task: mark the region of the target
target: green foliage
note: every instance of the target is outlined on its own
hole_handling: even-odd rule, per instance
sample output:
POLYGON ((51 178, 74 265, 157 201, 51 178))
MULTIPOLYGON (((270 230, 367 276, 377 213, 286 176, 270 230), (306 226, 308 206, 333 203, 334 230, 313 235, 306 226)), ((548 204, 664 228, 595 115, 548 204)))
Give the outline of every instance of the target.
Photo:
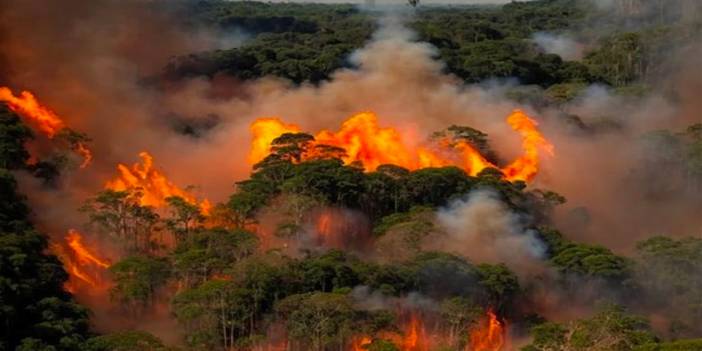
POLYGON ((485 290, 487 297, 487 303, 497 309, 505 307, 514 300, 520 290, 519 282, 517 276, 503 264, 494 265, 484 264, 476 266, 480 284, 485 290))
POLYGON ((646 322, 642 318, 628 314, 621 308, 614 306, 606 306, 592 318, 578 320, 565 325, 550 322, 532 328, 533 343, 521 349, 525 351, 576 350, 626 351, 635 350, 639 346, 654 342, 655 338, 650 331, 646 322))
POLYGON ((137 191, 133 192, 125 191, 103 190, 94 197, 87 200, 81 208, 81 211, 87 214, 91 223, 100 231, 121 241, 124 246, 131 252, 148 254, 156 250, 158 244, 155 240, 154 234, 160 217, 152 207, 140 205, 141 192, 137 191))
POLYGON ((171 210, 171 216, 165 221, 166 225, 172 232, 175 236, 177 241, 181 241, 189 239, 191 233, 196 227, 201 226, 205 219, 204 215, 201 212, 199 206, 190 203, 181 197, 173 196, 165 199, 171 210))
POLYGON ((693 340, 682 340, 664 343, 648 344, 635 348, 634 351, 698 351, 702 350, 702 339, 695 339, 693 340))
POLYGON ((316 292, 298 295, 292 295, 280 301, 276 306, 276 312, 284 317, 287 321, 286 325, 289 335, 293 338, 309 344, 311 350, 322 350, 334 345, 342 346, 348 337, 354 335, 353 323, 357 315, 346 295, 331 293, 316 292))
POLYGON ((328 78, 333 71, 346 65, 345 58, 356 48, 360 47, 370 36, 374 27, 372 19, 351 5, 293 4, 273 4, 258 2, 234 2, 205 1, 194 4, 189 12, 198 21, 222 30, 237 30, 252 35, 242 47, 179 57, 166 68, 166 76, 173 78, 178 78, 199 75, 213 76, 218 73, 225 73, 243 79, 255 78, 270 75, 287 78, 297 83, 308 81, 316 82, 328 78))
POLYGON ((585 59, 585 63, 590 66, 591 71, 593 75, 601 79, 614 86, 621 86, 634 81, 638 77, 642 76, 646 68, 643 55, 643 49, 639 33, 629 33, 622 33, 605 39, 597 50, 590 52, 585 59))
POLYGON ((470 299, 465 297, 452 297, 442 301, 440 307, 440 313, 443 320, 447 327, 449 338, 449 342, 456 347, 462 347, 460 335, 466 330, 479 320, 483 313, 483 308, 470 299))
POLYGON ((435 252, 420 253, 413 261, 408 263, 412 270, 415 277, 417 291, 433 297, 441 298, 451 296, 477 296, 479 290, 476 284, 480 278, 476 267, 460 257, 445 253, 435 252))
MULTIPOLYGON (((205 219, 199 208, 178 197, 168 198, 166 212, 139 205, 139 192, 104 191, 89 200, 83 208, 96 229, 127 249, 129 256, 109 268, 114 278, 113 297, 136 317, 162 297, 159 293, 177 287, 170 309, 184 330, 187 346, 195 349, 248 349, 258 345, 269 331, 283 325, 291 338, 290 349, 323 350, 345 349, 351 336, 360 334, 377 336, 367 350, 392 351, 401 348, 377 337, 381 331, 400 331, 402 327, 393 310, 367 309, 354 300, 365 290, 372 298, 402 300, 416 293, 437 303, 425 311, 435 326, 448 331, 450 341, 439 349, 465 349, 466 333, 488 307, 515 324, 515 333, 529 321, 520 303, 528 299, 515 274, 503 264, 474 264, 463 257, 443 252, 422 252, 421 240, 432 236, 434 210, 477 189, 492 188, 511 211, 523 216, 529 229, 548 223, 551 211, 567 200, 555 192, 526 188, 526 182, 506 182, 498 169, 486 169, 474 177, 455 167, 430 168, 412 171, 391 164, 366 173, 358 164, 344 165, 344 150, 330 145, 314 145, 312 134, 288 133, 274 139, 271 154, 255 166, 250 179, 239 182, 235 193, 220 207, 226 228, 205 219), (253 228, 261 209, 274 210, 282 219, 276 234, 291 238, 303 230, 311 210, 323 205, 359 211, 371 221, 378 244, 399 232, 408 248, 406 256, 388 249, 369 260, 365 252, 305 251, 291 258, 282 254, 288 250, 262 252, 256 235, 242 228, 253 228), (171 234, 177 239, 173 248, 155 234, 171 234)), ((470 83, 513 78, 533 86, 512 88, 510 97, 540 107, 570 103, 591 83, 610 85, 615 94, 637 97, 647 93, 647 78, 655 76, 657 59, 673 47, 668 42, 683 32, 667 20, 654 26, 630 27, 602 37, 598 29, 585 28, 596 12, 582 0, 540 0, 496 6, 443 6, 419 8, 409 22, 421 40, 431 43, 447 71, 470 83), (540 49, 531 41, 535 32, 580 33, 590 49, 581 61, 568 61, 540 49)), ((0 110, 0 350, 167 350, 161 341, 147 333, 128 331, 86 339, 88 332, 87 311, 74 303, 61 287, 67 276, 56 257, 46 255, 47 240, 27 222, 29 211, 9 170, 25 168, 28 155, 22 144, 31 138, 31 132, 6 108, 0 110)), ((336 69, 349 66, 348 56, 369 40, 378 13, 344 5, 211 1, 183 2, 191 16, 185 22, 227 32, 243 32, 248 37, 243 46, 176 57, 165 70, 164 78, 176 80, 196 76, 212 77, 223 74, 244 80, 272 75, 289 79, 294 84, 322 84, 336 69)), ((702 274, 701 240, 655 237, 640 244, 635 261, 616 255, 607 248, 572 242, 555 230, 540 227, 538 235, 548 248, 547 259, 573 291, 593 282, 617 283, 623 292, 641 294, 648 307, 670 319, 669 336, 697 336, 701 325, 698 275, 702 274)), ((589 318, 562 324, 547 322, 533 328, 534 341, 525 350, 668 350, 699 349, 699 339, 658 344, 642 319, 610 307, 589 318)), ((679 133, 660 131, 645 135, 640 144, 645 157, 635 172, 653 197, 684 192, 694 200, 702 189, 702 125, 696 124, 679 133), (654 183, 666 171, 666 182, 654 183)), ((496 164, 500 163, 485 133, 467 126, 452 126, 433 137, 468 142, 496 164)), ((56 178, 68 158, 57 154, 28 168, 34 175, 48 181, 56 178)), ((71 147, 89 140, 87 136, 65 129, 55 140, 71 147)), ((572 115, 564 117, 583 132, 598 130, 572 115)))
POLYGON ((545 87, 552 84, 588 80, 587 68, 577 67, 576 63, 565 62, 555 55, 547 55, 540 53, 528 39, 532 34, 541 31, 557 31, 566 29, 578 24, 584 13, 583 8, 578 5, 578 1, 564 0, 556 1, 516 2, 500 7, 477 7, 473 6, 429 7, 420 10, 412 26, 419 34, 419 38, 432 44, 439 49, 439 58, 447 64, 449 71, 469 82, 477 82, 490 78, 501 78, 514 77, 526 84, 537 84, 545 87))
POLYGON ((417 205, 440 206, 445 204, 449 201, 468 192, 472 184, 472 180, 467 176, 463 170, 455 167, 446 167, 442 168, 425 168, 414 171, 405 179, 405 184, 410 202, 417 205))
POLYGON ((636 281, 645 297, 645 301, 653 308, 670 319, 670 326, 667 332, 674 337, 688 337, 696 335, 700 332, 700 313, 702 309, 702 300, 697 292, 702 288, 701 282, 697 278, 702 272, 702 239, 696 238, 686 238, 678 240, 661 236, 657 236, 641 242, 637 245, 639 256, 636 262, 635 271, 636 281))
POLYGON ((123 259, 108 268, 113 277, 114 285, 111 289, 111 295, 131 312, 136 314, 153 303, 158 289, 166 282, 170 273, 170 268, 167 262, 163 259, 145 256, 132 256, 123 259))
POLYGON ((148 333, 141 331, 125 331, 94 337, 88 340, 84 346, 84 351, 165 351, 174 349, 167 347, 156 337, 148 333))
POLYGON ((174 313, 179 321, 184 324, 187 334, 187 341, 190 346, 207 348, 215 347, 232 348, 240 337, 247 334, 254 325, 253 322, 256 311, 250 290, 238 287, 230 281, 224 280, 211 280, 193 288, 180 292, 174 299, 172 303, 174 313))
POLYGON ((373 340, 371 344, 367 347, 368 351, 399 351, 399 349, 395 344, 390 341, 380 339, 382 340, 373 340))
POLYGON ((223 274, 236 263, 251 255, 257 250, 259 242, 258 237, 251 233, 243 230, 230 231, 222 229, 201 229, 194 233, 188 241, 181 242, 173 251, 170 258, 170 262, 174 273, 184 286, 191 287, 207 280, 215 274, 223 274))
POLYGON ((639 144, 642 156, 639 160, 633 181, 647 186, 646 192, 642 195, 650 198, 663 199, 672 194, 688 194, 694 202, 702 192, 702 140, 699 136, 699 124, 694 124, 677 133, 667 130, 657 130, 643 135, 639 144))
POLYGON ((29 210, 24 202, 25 198, 17 192, 17 183, 7 167, 11 169, 22 167, 27 157, 23 144, 30 136, 28 129, 20 124, 16 117, 6 111, 4 107, 0 109, 0 350, 28 350, 67 351, 80 350, 81 344, 88 334, 88 311, 74 303, 70 296, 62 289, 67 276, 61 264, 55 256, 46 254, 48 247, 47 239, 44 235, 35 231, 28 220, 29 210))
POLYGON ((582 244, 569 244, 564 247, 551 258, 551 263, 562 273, 614 281, 621 281, 629 275, 629 263, 625 258, 615 255, 607 248, 582 244))
POLYGON ((32 138, 32 133, 30 129, 21 123, 18 117, 2 104, 0 104, 0 168, 7 169, 15 169, 23 167, 29 157, 28 153, 24 147, 24 143, 32 138))

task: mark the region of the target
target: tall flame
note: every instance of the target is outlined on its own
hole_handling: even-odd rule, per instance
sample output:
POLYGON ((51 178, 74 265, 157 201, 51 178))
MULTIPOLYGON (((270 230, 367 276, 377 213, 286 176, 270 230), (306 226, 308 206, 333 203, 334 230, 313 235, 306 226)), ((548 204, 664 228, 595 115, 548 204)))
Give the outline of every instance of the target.
POLYGON ((18 97, 14 96, 11 90, 6 87, 0 87, 0 101, 5 101, 10 109, 25 118, 34 126, 44 133, 50 138, 54 137, 56 133, 65 127, 64 123, 58 115, 48 108, 40 104, 33 94, 27 91, 22 91, 18 97))
POLYGON ((136 163, 130 167, 123 164, 118 164, 117 168, 119 173, 114 179, 106 182, 106 188, 117 191, 137 191, 141 192, 140 203, 143 206, 152 206, 158 208, 165 206, 167 198, 175 196, 182 197, 188 203, 199 206, 201 212, 205 215, 209 214, 211 207, 210 202, 206 199, 199 202, 196 197, 172 183, 166 176, 154 167, 154 158, 147 152, 141 152, 138 156, 142 159, 142 163, 136 163))
POLYGON ((250 126, 250 130, 254 138, 248 158, 248 162, 251 164, 256 164, 265 158, 270 152, 270 147, 273 140, 283 134, 299 132, 300 128, 293 124, 287 124, 277 118, 259 118, 250 126))
MULTIPOLYGON (((347 164, 360 162, 367 171, 372 171, 382 164, 393 164, 412 170, 429 167, 439 167, 453 165, 461 167, 473 177, 488 167, 498 168, 484 157, 480 152, 467 141, 452 142, 448 140, 439 141, 438 150, 424 145, 410 146, 405 143, 400 132, 392 127, 380 127, 376 115, 370 112, 364 112, 355 115, 343 122, 339 130, 335 132, 323 130, 315 135, 314 145, 328 145, 344 149, 347 154, 341 158, 347 164)), ((520 110, 514 110, 507 119, 507 123, 523 137, 522 147, 524 154, 501 170, 508 181, 526 180, 532 180, 538 171, 539 149, 545 149, 549 154, 553 154, 553 147, 543 136, 537 128, 537 123, 520 110)), ((295 125, 285 123, 279 119, 271 118, 255 120, 251 126, 253 137, 249 159, 252 165, 269 155, 272 141, 283 133, 299 132, 300 128, 295 125)), ((314 158, 313 151, 303 156, 303 160, 314 158)))
POLYGON ((100 257, 93 249, 88 247, 84 244, 82 235, 74 229, 70 229, 65 239, 65 245, 56 244, 52 245, 52 249, 62 262, 67 269, 70 278, 66 285, 67 291, 75 292, 78 287, 85 286, 91 289, 101 288, 106 287, 101 277, 104 270, 110 267, 109 261, 100 257))
POLYGON ((355 115, 344 121, 339 131, 335 132, 323 130, 315 135, 316 143, 324 144, 343 148, 346 152, 345 163, 360 161, 367 170, 375 170, 380 164, 391 164, 402 165, 414 169, 417 165, 417 159, 403 142, 401 134, 393 128, 383 128, 378 125, 377 116, 370 112, 364 112, 355 115))
MULTIPOLYGON (((17 96, 13 95, 12 91, 6 87, 0 87, 0 101, 4 101, 11 110, 24 118, 27 123, 37 129, 49 138, 53 138, 60 131, 66 127, 64 121, 53 111, 47 107, 42 105, 31 92, 23 91, 17 96)), ((83 142, 77 142, 73 147, 74 151, 84 158, 80 167, 84 168, 92 161, 92 153, 83 142)))
POLYGON ((404 336, 400 344, 400 351, 427 351, 426 342, 424 336, 425 332, 422 321, 417 315, 413 314, 404 336))
POLYGON ((554 151, 554 147, 540 132, 537 127, 538 123, 532 119, 520 110, 516 110, 506 119, 509 125, 522 136, 523 141, 522 146, 524 154, 506 167, 501 170, 507 179, 511 181, 517 180, 530 181, 537 174, 539 162, 539 148, 544 149, 549 155, 553 155, 554 151))
POLYGON ((499 321, 496 315, 492 310, 487 310, 487 316, 479 323, 478 327, 470 331, 469 340, 469 344, 465 351, 498 351, 502 350, 505 344, 505 329, 503 323, 499 321))

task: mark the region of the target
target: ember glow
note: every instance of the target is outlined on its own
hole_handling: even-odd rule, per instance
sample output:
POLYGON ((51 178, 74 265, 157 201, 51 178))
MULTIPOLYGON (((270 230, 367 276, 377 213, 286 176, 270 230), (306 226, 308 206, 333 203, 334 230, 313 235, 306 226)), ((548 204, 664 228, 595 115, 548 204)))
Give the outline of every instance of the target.
POLYGON ((320 215, 317 221, 317 232, 324 237, 328 237, 333 234, 332 231, 332 224, 333 219, 330 211, 323 211, 320 215))
POLYGON ((109 261, 100 257, 96 250, 86 245, 83 240, 83 236, 76 230, 70 229, 65 239, 65 245, 61 244, 56 244, 52 245, 52 249, 65 266, 70 278, 66 285, 67 290, 74 292, 79 289, 84 287, 91 291, 101 290, 107 286, 102 276, 106 269, 110 267, 109 261))
MULTIPOLYGON (((379 332, 377 336, 381 339, 387 340, 391 342, 401 351, 428 351, 431 349, 428 335, 424 326, 424 322, 419 315, 413 313, 401 333, 396 332, 384 331, 379 332)), ((360 335, 352 338, 350 351, 361 351, 366 350, 372 343, 372 338, 367 335, 360 335)))
MULTIPOLYGON (((345 155, 341 157, 345 164, 361 163, 366 171, 372 171, 382 164, 392 164, 412 170, 430 167, 440 167, 452 165, 459 166, 472 176, 489 167, 500 169, 508 181, 531 181, 538 171, 539 159, 539 150, 544 149, 548 154, 553 155, 553 147, 538 130, 537 123, 520 110, 514 110, 507 119, 507 123, 522 136, 523 155, 502 169, 493 164, 472 145, 466 141, 440 140, 433 145, 410 146, 403 140, 403 136, 397 129, 390 127, 381 127, 375 114, 371 112, 364 112, 355 115, 343 122, 339 130, 335 132, 323 130, 314 135, 314 144, 303 157, 303 161, 319 157, 314 151, 316 146, 324 145, 344 149, 345 155)), ((264 118, 254 121, 250 128, 253 138, 249 155, 249 161, 252 165, 262 160, 270 153, 272 140, 284 133, 293 133, 301 131, 299 127, 274 118, 264 118)))
POLYGON ((352 340, 351 351, 367 351, 372 342, 371 338, 367 336, 363 336, 359 337, 356 337, 352 340))
POLYGON ((465 351, 501 351, 505 345, 505 329, 503 323, 499 321, 496 315, 492 310, 488 310, 487 314, 475 329, 471 330, 469 336, 469 344, 465 351))
POLYGON ((143 206, 151 206, 157 208, 165 207, 167 198, 176 196, 182 198, 187 202, 199 207, 203 215, 208 215, 211 208, 211 204, 207 199, 200 201, 193 195, 177 186, 173 183, 162 173, 154 167, 154 157, 147 152, 141 152, 138 156, 142 159, 142 163, 136 163, 130 167, 124 164, 118 164, 117 168, 119 173, 115 178, 107 182, 106 188, 115 191, 127 191, 140 193, 140 204, 143 206))
MULTIPOLYGON (((55 137, 62 129, 66 128, 64 121, 53 111, 40 103, 32 93, 27 91, 23 91, 16 97, 8 87, 0 87, 0 101, 4 101, 11 110, 16 113, 24 119, 26 123, 39 131, 51 139, 55 137)), ((77 142, 73 147, 74 151, 83 158, 83 161, 79 167, 84 168, 88 166, 92 160, 92 153, 83 142, 77 142)))
POLYGON ((413 314, 407 327, 403 338, 399 346, 401 351, 427 351, 428 349, 427 345, 426 334, 423 323, 419 316, 413 314))
POLYGON ((93 156, 92 157, 92 152, 82 143, 77 143, 74 148, 76 152, 77 153, 83 157, 83 161, 80 166, 80 168, 85 168, 91 163, 93 156))

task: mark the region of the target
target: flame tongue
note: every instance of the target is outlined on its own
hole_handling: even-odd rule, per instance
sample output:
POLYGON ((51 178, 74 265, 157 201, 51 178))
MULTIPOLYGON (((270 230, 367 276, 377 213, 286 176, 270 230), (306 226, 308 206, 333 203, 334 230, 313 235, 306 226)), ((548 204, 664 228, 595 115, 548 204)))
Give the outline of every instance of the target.
POLYGON ((539 148, 543 149, 550 155, 554 155, 553 146, 540 132, 537 127, 538 123, 529 117, 520 110, 516 110, 508 117, 507 121, 510 126, 522 136, 523 140, 522 147, 525 153, 506 167, 501 170, 507 179, 511 181, 517 180, 530 181, 538 173, 539 155, 539 148))
POLYGON ((502 322, 499 321, 496 315, 492 310, 488 310, 486 318, 482 321, 480 323, 478 327, 470 332, 469 341, 469 346, 465 351, 501 351, 505 344, 505 330, 502 322))
POLYGON ((110 268, 110 263, 106 260, 100 257, 93 249, 88 247, 84 244, 82 235, 74 229, 70 229, 65 239, 65 247, 59 244, 53 244, 52 249, 66 267, 71 279, 67 283, 66 288, 73 293, 79 286, 86 286, 92 289, 106 287, 101 278, 103 270, 110 268))
POLYGON ((73 229, 68 231, 68 235, 66 239, 69 247, 72 249, 75 254, 78 261, 83 264, 94 264, 100 267, 105 268, 109 268, 109 263, 99 258, 83 245, 82 240, 80 233, 73 229))
POLYGON ((165 206, 167 197, 177 196, 183 198, 188 203, 199 206, 202 213, 206 215, 210 212, 211 206, 208 200, 198 201, 196 197, 175 185, 162 173, 154 168, 154 161, 153 156, 146 152, 141 152, 139 155, 142 160, 141 164, 137 163, 130 167, 123 164, 118 164, 119 175, 112 180, 107 182, 106 188, 117 191, 138 191, 142 194, 139 200, 142 206, 152 206, 158 208, 165 206))
POLYGON ((370 337, 366 336, 362 336, 360 337, 356 337, 352 340, 351 351, 367 351, 367 347, 372 343, 372 339, 370 337))
POLYGON ((251 164, 255 164, 264 159, 270 152, 270 146, 273 140, 283 134, 299 132, 301 130, 298 126, 291 124, 287 124, 277 118, 262 118, 257 120, 251 125, 250 130, 254 138, 248 158, 248 162, 251 164))
MULTIPOLYGON (((33 126, 44 134, 50 139, 55 137, 57 133, 66 127, 64 121, 54 112, 50 109, 40 104, 34 95, 27 91, 22 91, 18 97, 14 96, 11 90, 6 87, 0 87, 0 101, 4 101, 10 109, 25 119, 27 123, 33 126)), ((92 160, 92 153, 83 142, 76 142, 72 147, 75 152, 84 159, 79 168, 84 168, 88 166, 92 160)))
POLYGON ((315 137, 317 143, 339 147, 345 149, 347 156, 343 159, 348 164, 359 160, 367 170, 375 170, 380 164, 392 164, 401 165, 408 168, 416 168, 416 158, 405 145, 399 132, 392 128, 382 128, 378 126, 376 114, 365 112, 353 116, 342 124, 340 130, 336 133, 324 130, 318 133, 315 137))
POLYGON ((52 111, 39 103, 32 93, 23 90, 18 97, 14 96, 9 88, 5 87, 0 87, 0 101, 5 101, 10 109, 24 117, 50 138, 54 137, 58 131, 65 127, 64 122, 52 111))
MULTIPOLYGON (((376 115, 370 112, 364 112, 355 115, 345 121, 337 132, 322 130, 315 135, 314 146, 325 145, 341 148, 347 153, 342 158, 346 164, 360 162, 367 171, 372 171, 382 164, 392 164, 412 170, 429 167, 440 167, 452 165, 460 166, 473 177, 488 167, 498 168, 484 157, 480 152, 467 141, 453 141, 446 139, 439 141, 439 147, 445 152, 439 152, 427 146, 410 147, 403 142, 402 136, 398 129, 379 127, 376 115)), ((520 110, 514 110, 507 119, 507 123, 522 136, 523 155, 501 170, 506 180, 513 181, 531 181, 538 171, 539 150, 543 149, 553 155, 553 147, 538 130, 537 123, 520 110)), ((254 121, 251 127, 253 138, 249 160, 252 165, 269 155, 272 141, 281 134, 299 132, 300 128, 296 125, 286 124, 279 119, 265 118, 254 121)), ((312 151, 301 157, 305 160, 317 158, 312 151)))
POLYGON ((413 314, 411 317, 410 323, 406 332, 404 339, 402 340, 401 349, 403 351, 421 351, 426 349, 424 343, 423 335, 424 333, 423 323, 419 317, 413 314))

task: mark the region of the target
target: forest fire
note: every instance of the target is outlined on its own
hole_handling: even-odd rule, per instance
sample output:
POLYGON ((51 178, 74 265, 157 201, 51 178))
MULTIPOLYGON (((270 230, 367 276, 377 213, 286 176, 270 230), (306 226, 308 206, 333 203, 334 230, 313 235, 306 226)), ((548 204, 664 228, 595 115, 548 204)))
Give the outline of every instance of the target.
POLYGON ((499 321, 496 315, 492 310, 488 310, 485 318, 479 323, 478 327, 470 331, 469 344, 465 351, 498 351, 502 350, 505 344, 505 330, 503 322, 499 321))
MULTIPOLYGON (((427 332, 424 326, 424 322, 419 315, 413 313, 410 317, 410 319, 404 327, 403 333, 384 331, 379 332, 377 336, 381 339, 389 341, 400 351, 430 351, 429 339, 427 336, 427 332)), ((369 346, 373 343, 373 339, 367 335, 360 335, 353 338, 350 351, 360 351, 367 350, 369 346)))
POLYGON ((549 155, 553 155, 554 151, 553 145, 544 138, 537 128, 538 124, 524 113, 520 110, 516 110, 507 119, 508 124, 516 131, 521 134, 523 141, 522 146, 524 154, 506 167, 501 170, 509 181, 520 180, 528 181, 532 179, 538 171, 539 157, 539 149, 544 149, 549 155))
POLYGON ((76 230, 70 229, 65 239, 65 244, 56 244, 52 245, 52 249, 62 262, 68 271, 70 278, 66 285, 67 290, 73 292, 82 287, 86 287, 92 290, 95 289, 102 290, 106 285, 102 277, 104 270, 110 267, 109 261, 98 256, 93 249, 86 246, 83 241, 83 236, 76 230))
POLYGON ((409 324, 401 341, 399 346, 401 351, 428 351, 427 343, 423 321, 417 315, 413 314, 411 317, 409 324))
POLYGON ((140 193, 140 204, 143 206, 152 206, 158 208, 166 206, 166 199, 170 197, 177 196, 182 198, 187 202, 193 205, 197 205, 203 215, 208 215, 211 208, 211 204, 207 199, 200 201, 193 195, 175 185, 162 173, 154 167, 154 157, 147 152, 141 152, 138 156, 142 159, 142 163, 136 163, 130 167, 124 164, 118 164, 119 175, 106 183, 106 188, 116 191, 132 191, 140 193))
POLYGON ((323 211, 318 218, 316 227, 317 231, 321 236, 326 237, 332 235, 332 220, 333 222, 332 214, 328 211, 323 211))
POLYGON ((18 97, 14 96, 10 89, 6 87, 0 87, 0 101, 5 101, 10 109, 26 119, 31 125, 35 127, 50 138, 54 137, 59 131, 65 127, 63 120, 57 116, 54 112, 40 104, 33 94, 27 91, 22 91, 18 97))
MULTIPOLYGON (((368 171, 372 171, 382 164, 393 164, 412 170, 430 167, 439 167, 453 165, 461 167, 473 177, 487 167, 500 168, 492 163, 466 140, 453 141, 445 139, 437 141, 439 145, 423 146, 410 146, 405 143, 400 132, 392 127, 379 127, 376 115, 370 112, 364 112, 355 115, 344 121, 337 132, 322 130, 314 135, 314 144, 306 150, 302 156, 303 160, 318 158, 317 146, 329 146, 345 150, 341 158, 346 164, 359 163, 368 171)), ((539 150, 543 149, 549 154, 553 154, 553 147, 538 130, 536 122, 520 110, 514 110, 507 119, 507 123, 523 137, 522 147, 524 154, 501 170, 506 180, 513 181, 531 181, 538 171, 539 150)), ((276 137, 284 133, 293 133, 301 131, 299 127, 274 118, 266 118, 255 120, 250 129, 253 137, 249 159, 250 164, 258 163, 270 153, 271 144, 276 137)))
POLYGON ((351 350, 349 351, 367 351, 368 347, 372 344, 372 340, 370 337, 366 336, 359 336, 361 337, 357 337, 352 340, 351 350))
POLYGON ((255 137, 252 143, 250 152, 248 157, 248 161, 251 165, 257 163, 265 158, 269 154, 272 141, 279 136, 285 133, 292 133, 299 132, 300 128, 298 126, 291 124, 287 124, 276 118, 259 118, 250 127, 251 132, 255 137))
MULTIPOLYGON (((58 133, 66 128, 64 121, 54 112, 50 109, 42 105, 31 92, 23 91, 17 96, 13 95, 12 91, 6 87, 0 87, 0 101, 4 101, 11 110, 23 118, 30 125, 45 135, 50 139, 54 138, 58 133)), ((83 142, 78 141, 73 143, 72 149, 84 159, 80 166, 82 169, 88 166, 92 159, 92 153, 83 142)))

